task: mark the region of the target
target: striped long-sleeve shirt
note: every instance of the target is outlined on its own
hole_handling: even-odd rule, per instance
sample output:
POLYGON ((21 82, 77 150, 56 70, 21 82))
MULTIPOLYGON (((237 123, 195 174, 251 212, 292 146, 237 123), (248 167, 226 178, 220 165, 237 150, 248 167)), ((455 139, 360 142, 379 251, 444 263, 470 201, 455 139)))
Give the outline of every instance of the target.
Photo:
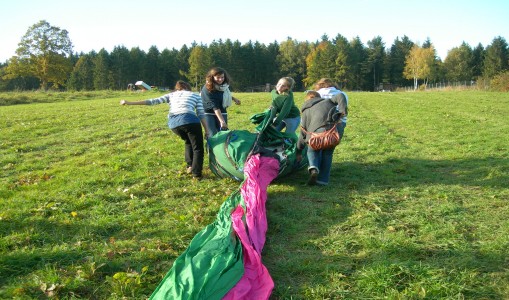
POLYGON ((201 119, 204 115, 204 110, 202 100, 199 94, 189 91, 174 91, 174 92, 164 95, 160 97, 146 100, 146 105, 156 105, 164 103, 168 103, 170 107, 168 117, 179 114, 188 113, 195 114, 201 119))
POLYGON ((179 126, 194 123, 200 123, 200 119, 204 118, 204 110, 202 100, 199 94, 189 91, 174 91, 174 92, 161 96, 162 97, 145 100, 146 105, 156 105, 164 103, 168 103, 170 107, 168 115, 168 126, 171 128, 175 128, 179 126))

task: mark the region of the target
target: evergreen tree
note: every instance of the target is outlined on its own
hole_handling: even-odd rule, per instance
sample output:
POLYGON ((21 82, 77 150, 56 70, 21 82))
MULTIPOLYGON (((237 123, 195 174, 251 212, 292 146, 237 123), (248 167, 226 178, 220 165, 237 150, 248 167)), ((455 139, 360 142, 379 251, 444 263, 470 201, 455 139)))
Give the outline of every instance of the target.
POLYGON ((483 73, 484 77, 488 78, 492 78, 496 75, 504 71, 508 70, 508 47, 507 43, 504 38, 499 36, 499 37, 494 38, 491 45, 487 46, 485 56, 484 62, 483 73))
POLYGON ((410 82, 404 78, 403 73, 406 58, 414 44, 406 35, 401 38, 401 40, 397 37, 390 48, 389 54, 387 56, 386 71, 384 74, 384 78, 386 78, 388 83, 392 84, 396 86, 404 86, 410 84, 410 82))
POLYGON ((146 59, 146 53, 138 47, 132 47, 129 52, 130 59, 130 63, 128 75, 129 83, 134 83, 138 81, 146 81, 145 63, 146 59))
POLYGON ((271 77, 270 75, 272 70, 271 67, 275 58, 271 57, 267 47, 265 45, 258 42, 255 42, 253 46, 253 65, 254 65, 252 85, 263 85, 271 82, 271 77))
POLYGON ((225 64, 224 51, 224 43, 220 38, 219 42, 214 40, 209 46, 209 52, 211 56, 213 65, 209 67, 217 66, 224 66, 225 64))
POLYGON ((176 66, 176 59, 179 51, 173 48, 172 50, 165 49, 161 52, 160 57, 160 64, 162 72, 162 79, 161 88, 173 88, 177 80, 180 78, 178 70, 176 66))
POLYGON ((111 73, 110 64, 110 57, 108 52, 103 48, 97 53, 97 56, 93 59, 94 65, 94 77, 93 81, 95 90, 104 90, 113 88, 112 82, 113 78, 111 73))
POLYGON ((178 69, 179 76, 185 76, 186 73, 189 69, 189 59, 191 51, 191 49, 185 45, 184 44, 178 52, 175 60, 177 71, 178 69))
POLYGON ((159 64, 159 60, 160 52, 156 46, 151 46, 148 51, 146 57, 144 67, 145 74, 144 79, 149 85, 157 86, 161 85, 162 81, 161 77, 161 68, 159 64))
POLYGON ((111 64, 112 83, 111 87, 118 90, 127 88, 127 84, 131 83, 129 76, 131 66, 131 62, 129 50, 124 46, 116 46, 110 54, 111 64))
POLYGON ((97 54, 93 51, 89 54, 81 54, 77 62, 74 67, 69 79, 67 86, 69 90, 75 90, 79 91, 84 90, 94 90, 94 58, 97 54))
POLYGON ((231 45, 229 56, 230 60, 224 68, 225 68, 231 77, 232 90, 243 90, 243 84, 245 81, 243 80, 244 72, 249 72, 249 70, 244 70, 243 60, 242 53, 242 44, 236 39, 231 45))
POLYGON ((299 42, 289 37, 288 36, 287 40, 282 42, 279 46, 279 52, 275 59, 278 63, 278 68, 280 73, 293 78, 296 83, 294 90, 301 90, 303 87, 303 81, 306 75, 306 58, 310 51, 308 43, 304 42, 299 42))
POLYGON ((205 46, 201 45, 192 48, 189 58, 189 72, 182 74, 187 78, 191 85, 198 89, 201 84, 205 82, 205 77, 212 64, 212 59, 210 54, 205 46))
POLYGON ((336 69, 336 62, 337 54, 335 45, 328 40, 324 39, 325 35, 321 41, 310 53, 306 58, 307 70, 307 76, 304 80, 306 86, 311 86, 321 78, 328 78, 335 79, 336 69))
POLYGON ((267 56, 266 60, 267 66, 267 78, 266 82, 268 83, 275 84, 276 82, 280 77, 280 73, 278 69, 277 60, 277 56, 280 50, 280 45, 276 42, 272 42, 274 43, 270 43, 267 47, 267 56))
POLYGON ((366 70, 364 66, 367 58, 367 53, 363 44, 358 36, 351 40, 349 50, 350 48, 349 55, 351 59, 351 67, 350 71, 347 76, 348 82, 352 84, 351 87, 352 90, 367 90, 370 85, 368 85, 365 78, 366 70))
POLYGON ((349 48, 350 46, 347 39, 339 34, 334 38, 333 42, 335 45, 337 54, 335 63, 336 69, 333 79, 343 90, 347 85, 348 78, 347 75, 351 68, 351 60, 349 56, 350 49, 349 48))
POLYGON ((463 42, 461 46, 452 48, 448 53, 446 58, 444 61, 444 66, 446 73, 446 79, 453 82, 462 81, 469 81, 473 79, 473 52, 470 46, 464 42, 463 42))
POLYGON ((472 74, 474 78, 478 78, 482 76, 483 64, 484 59, 485 55, 485 50, 482 44, 480 42, 473 50, 472 54, 473 56, 472 62, 473 66, 472 70, 472 74))
POLYGON ((379 85, 382 81, 384 70, 383 68, 385 59, 385 45, 379 35, 368 42, 367 57, 367 72, 368 78, 365 80, 368 81, 371 79, 373 84, 371 90, 377 92, 379 85))

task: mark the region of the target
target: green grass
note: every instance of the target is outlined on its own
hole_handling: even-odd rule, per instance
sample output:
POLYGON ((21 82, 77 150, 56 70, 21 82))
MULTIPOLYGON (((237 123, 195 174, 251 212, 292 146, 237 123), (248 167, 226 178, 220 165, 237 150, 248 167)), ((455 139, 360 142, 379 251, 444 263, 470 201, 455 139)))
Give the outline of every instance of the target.
MULTIPOLYGON (((302 171, 274 182, 269 186, 267 208, 269 223, 266 243, 262 258, 276 284, 271 299, 509 299, 509 141, 509 93, 460 92, 350 93, 350 115, 343 142, 336 150, 330 185, 326 187, 305 187, 306 172, 302 171)), ((65 93, 55 102, 0 106, 0 298, 33 299, 143 299, 148 297, 197 232, 214 220, 220 205, 240 184, 232 180, 215 178, 207 167, 202 182, 192 182, 185 172, 182 143, 166 126, 167 106, 119 106, 120 98, 139 99, 159 96, 155 93, 118 93, 95 99, 97 95, 75 99, 65 93)), ((269 94, 238 93, 243 105, 229 108, 230 128, 253 129, 248 116, 266 109, 270 101, 269 94)), ((302 94, 296 93, 298 105, 302 104, 302 94)), ((39 97, 26 93, 27 100, 39 97)))

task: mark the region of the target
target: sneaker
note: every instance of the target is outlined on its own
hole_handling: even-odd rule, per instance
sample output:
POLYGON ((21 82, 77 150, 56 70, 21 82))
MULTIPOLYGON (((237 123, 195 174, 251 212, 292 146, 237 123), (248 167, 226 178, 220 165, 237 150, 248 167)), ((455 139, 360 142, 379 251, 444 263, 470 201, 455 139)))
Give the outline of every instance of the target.
POLYGON ((307 183, 309 185, 316 185, 317 181, 317 178, 318 174, 317 170, 313 168, 314 169, 310 169, 310 176, 307 183))
POLYGON ((187 174, 191 174, 192 170, 192 168, 190 165, 188 168, 187 166, 186 172, 187 174))

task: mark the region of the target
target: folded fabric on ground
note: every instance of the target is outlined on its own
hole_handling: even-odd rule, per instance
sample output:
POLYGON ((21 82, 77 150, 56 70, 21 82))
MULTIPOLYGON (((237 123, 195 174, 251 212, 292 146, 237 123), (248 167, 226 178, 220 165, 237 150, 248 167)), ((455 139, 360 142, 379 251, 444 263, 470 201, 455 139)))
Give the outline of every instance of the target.
POLYGON ((222 131, 208 139, 209 165, 213 173, 220 177, 228 177, 242 182, 240 189, 229 196, 221 206, 215 221, 207 226, 193 238, 188 248, 175 261, 173 265, 151 296, 151 300, 170 299, 225 299, 229 300, 238 299, 255 300, 268 299, 274 286, 272 279, 266 267, 262 264, 261 253, 264 246, 267 228, 266 207, 267 187, 275 179, 307 166, 306 151, 302 153, 303 160, 297 161, 296 147, 297 137, 295 133, 280 132, 273 127, 269 111, 251 116, 251 122, 257 125, 255 134, 245 130, 222 131))
POLYGON ((279 170, 277 176, 279 178, 290 174, 303 168, 308 164, 306 152, 302 152, 302 161, 297 161, 297 143, 298 139, 296 133, 281 132, 275 129, 271 122, 270 115, 270 110, 265 112, 253 115, 250 119, 252 123, 258 124, 255 128, 255 132, 251 132, 246 130, 234 130, 220 131, 212 137, 207 140, 209 152, 209 167, 214 174, 221 178, 231 178, 240 181, 244 180, 244 166, 249 156, 253 153, 263 153, 264 156, 273 156, 279 160, 279 170))
POLYGON ((152 294, 151 299, 268 299, 274 286, 272 279, 261 260, 261 254, 265 241, 267 226, 265 203, 267 198, 267 187, 273 179, 277 177, 280 169, 280 164, 278 159, 258 153, 250 155, 244 165, 244 180, 239 191, 235 192, 227 198, 221 207, 214 223, 208 225, 194 237, 186 251, 177 258, 172 267, 152 294))

